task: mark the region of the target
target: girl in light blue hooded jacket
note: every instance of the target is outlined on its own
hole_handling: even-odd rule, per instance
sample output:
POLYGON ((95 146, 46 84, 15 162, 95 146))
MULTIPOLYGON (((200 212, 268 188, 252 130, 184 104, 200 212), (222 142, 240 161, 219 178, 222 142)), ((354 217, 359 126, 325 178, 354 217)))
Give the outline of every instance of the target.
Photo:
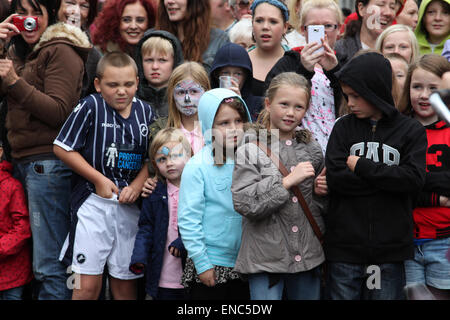
POLYGON ((242 217, 234 210, 231 191, 232 176, 234 167, 234 153, 242 138, 244 123, 249 122, 251 118, 245 102, 231 90, 219 88, 205 92, 199 101, 198 114, 205 142, 205 146, 191 158, 184 168, 181 181, 178 211, 178 226, 184 245, 188 252, 188 258, 182 279, 183 286, 190 288, 190 299, 249 299, 249 292, 248 285, 240 279, 237 273, 232 271, 240 248, 242 229, 242 217))

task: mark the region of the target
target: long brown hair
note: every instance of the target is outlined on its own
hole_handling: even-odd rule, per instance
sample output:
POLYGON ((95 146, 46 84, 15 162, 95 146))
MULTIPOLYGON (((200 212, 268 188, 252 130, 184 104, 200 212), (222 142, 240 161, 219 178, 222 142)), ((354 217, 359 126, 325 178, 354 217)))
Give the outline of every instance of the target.
POLYGON ((210 22, 210 15, 211 11, 210 4, 210 0, 187 0, 186 11, 186 15, 182 21, 174 23, 170 21, 167 11, 164 4, 164 0, 160 0, 158 5, 157 18, 155 29, 169 31, 179 38, 178 27, 180 23, 183 30, 184 38, 181 42, 182 44, 184 59, 191 61, 202 62, 202 54, 208 47, 210 39, 210 31, 211 27, 210 22))
MULTIPOLYGON (((244 124, 249 122, 250 119, 247 113, 247 110, 242 102, 240 98, 234 97, 225 99, 221 102, 217 111, 217 113, 222 105, 226 105, 233 109, 238 113, 242 120, 244 124)), ((221 166, 225 164, 227 160, 226 157, 227 153, 227 149, 225 145, 223 145, 221 150, 222 152, 220 155, 215 152, 220 149, 213 148, 213 153, 214 165, 221 166)), ((236 151, 237 145, 234 150, 236 151)), ((213 138, 214 141, 214 135, 213 138)), ((214 124, 213 127, 214 129, 214 124)))
POLYGON ((433 74, 441 78, 443 74, 450 71, 450 63, 447 59, 441 56, 434 54, 427 54, 420 57, 419 60, 410 65, 408 71, 407 77, 405 81, 405 84, 402 98, 401 98, 398 109, 402 113, 408 115, 412 115, 413 109, 411 104, 410 93, 410 88, 412 75, 414 71, 420 68, 433 74))

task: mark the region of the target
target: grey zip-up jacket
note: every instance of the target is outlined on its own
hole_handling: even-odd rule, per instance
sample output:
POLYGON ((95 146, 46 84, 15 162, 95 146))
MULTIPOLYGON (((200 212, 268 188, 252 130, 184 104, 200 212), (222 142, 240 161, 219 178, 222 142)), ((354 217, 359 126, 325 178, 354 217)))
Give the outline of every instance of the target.
MULTIPOLYGON (((250 274, 262 272, 275 273, 294 273, 310 270, 324 262, 325 258, 322 247, 293 192, 284 188, 282 184, 282 176, 277 167, 267 155, 254 144, 249 142, 257 139, 256 131, 260 140, 265 131, 260 127, 255 130, 247 130, 244 138, 246 143, 237 149, 231 189, 235 210, 243 216, 243 229, 241 245, 234 271, 245 274, 250 274)), ((310 161, 315 169, 316 176, 319 175, 324 166, 323 154, 318 143, 311 138, 311 133, 306 130, 296 131, 296 137, 290 140, 282 141, 274 140, 270 145, 270 134, 266 140, 273 153, 277 155, 288 170, 296 166, 299 162, 310 161)), ((326 197, 313 196, 314 176, 303 181, 299 186, 308 205, 320 229, 324 233, 324 224, 321 214, 326 204, 326 197)))

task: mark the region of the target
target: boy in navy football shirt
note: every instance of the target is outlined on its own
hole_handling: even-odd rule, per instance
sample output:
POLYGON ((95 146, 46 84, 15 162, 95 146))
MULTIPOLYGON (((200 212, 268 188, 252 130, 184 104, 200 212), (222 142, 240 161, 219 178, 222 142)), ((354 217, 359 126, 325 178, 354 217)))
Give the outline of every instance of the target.
POLYGON ((147 153, 148 142, 147 138, 148 126, 153 120, 150 106, 134 97, 138 86, 137 67, 132 58, 123 53, 114 52, 104 56, 98 63, 95 86, 98 93, 82 99, 72 112, 54 142, 54 153, 76 173, 71 198, 72 224, 71 231, 63 247, 60 259, 72 265, 72 270, 80 276, 79 286, 74 288, 72 299, 97 299, 101 290, 103 269, 107 262, 110 276, 110 285, 114 299, 136 299, 136 286, 135 279, 139 277, 128 270, 136 234, 138 229, 139 210, 134 203, 138 198, 144 182, 147 177, 147 170, 143 168, 144 158, 147 153))

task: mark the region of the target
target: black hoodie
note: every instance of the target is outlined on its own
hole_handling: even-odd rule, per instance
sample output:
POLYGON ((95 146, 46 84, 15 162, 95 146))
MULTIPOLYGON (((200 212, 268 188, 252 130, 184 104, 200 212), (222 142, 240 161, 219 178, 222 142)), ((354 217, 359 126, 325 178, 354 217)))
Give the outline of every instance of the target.
POLYGON ((180 41, 172 34, 166 31, 151 29, 146 31, 143 38, 138 43, 136 51, 136 62, 138 67, 139 85, 137 93, 137 97, 149 103, 156 118, 164 117, 168 117, 168 101, 166 95, 166 91, 167 87, 157 89, 149 85, 149 84, 145 77, 143 68, 141 48, 144 42, 151 37, 160 37, 170 41, 174 50, 174 61, 173 70, 184 61, 182 49, 180 41))
POLYGON ((379 54, 371 52, 355 57, 337 73, 338 79, 349 86, 368 102, 382 111, 383 116, 376 124, 367 119, 358 119, 353 113, 338 119, 330 136, 326 152, 325 162, 327 170, 327 181, 330 194, 330 203, 326 222, 325 249, 326 257, 329 261, 366 264, 399 262, 413 257, 413 226, 412 213, 414 200, 425 183, 425 158, 427 143, 425 130, 420 123, 399 113, 395 108, 391 93, 392 83, 392 72, 389 61, 379 54), (349 155, 360 156, 353 173, 347 166, 346 162, 349 155))
POLYGON ((246 79, 241 91, 241 95, 247 106, 251 115, 253 121, 256 121, 258 115, 262 108, 263 102, 263 97, 252 95, 252 78, 253 80, 252 64, 247 51, 241 46, 234 43, 227 43, 218 50, 214 59, 210 72, 210 80, 212 88, 219 88, 219 72, 222 67, 230 66, 243 68, 246 72, 246 79))

